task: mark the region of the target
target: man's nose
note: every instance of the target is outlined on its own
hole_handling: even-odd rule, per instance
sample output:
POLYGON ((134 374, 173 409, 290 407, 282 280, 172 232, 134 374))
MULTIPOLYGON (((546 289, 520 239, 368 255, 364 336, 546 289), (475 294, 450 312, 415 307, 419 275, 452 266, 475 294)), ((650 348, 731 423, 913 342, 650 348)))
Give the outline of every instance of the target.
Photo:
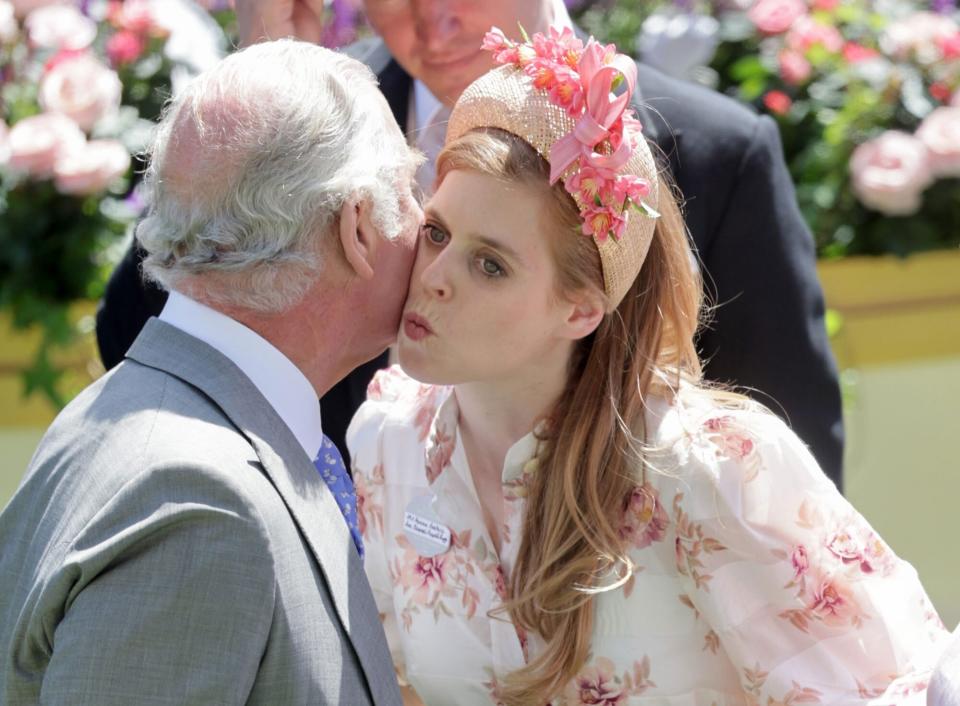
POLYGON ((456 0, 413 0, 413 6, 418 39, 422 42, 429 51, 441 52, 450 48, 450 43, 459 35, 461 28, 461 23, 456 0))

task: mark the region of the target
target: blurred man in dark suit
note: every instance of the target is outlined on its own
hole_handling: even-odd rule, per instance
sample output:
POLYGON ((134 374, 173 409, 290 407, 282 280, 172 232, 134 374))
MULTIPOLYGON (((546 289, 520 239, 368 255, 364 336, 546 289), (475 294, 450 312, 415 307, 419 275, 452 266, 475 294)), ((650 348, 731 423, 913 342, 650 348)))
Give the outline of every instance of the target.
MULTIPOLYGON (((828 476, 840 487, 842 476, 843 432, 837 371, 825 333, 823 295, 816 275, 813 239, 800 214, 775 124, 731 99, 639 64, 636 108, 646 134, 662 154, 685 199, 685 215, 704 274, 708 295, 718 305, 698 341, 707 379, 737 385, 785 418, 810 448, 828 476)), ((398 124, 429 159, 418 180, 427 188, 432 180, 432 161, 441 149, 448 110, 465 87, 492 66, 487 52, 480 51, 481 38, 492 25, 516 36, 520 24, 530 33, 573 24, 561 0, 365 0, 364 9, 379 38, 346 49, 373 69, 398 124)), ((142 283, 138 268, 142 254, 133 245, 113 276, 97 321, 98 342, 107 368, 119 362, 147 318, 162 308, 164 294, 142 283)), ((319 42, 324 0, 236 0, 241 44, 290 35, 319 42)), ((341 448, 345 431, 374 371, 386 363, 386 354, 359 369, 322 398, 324 429, 341 448)))

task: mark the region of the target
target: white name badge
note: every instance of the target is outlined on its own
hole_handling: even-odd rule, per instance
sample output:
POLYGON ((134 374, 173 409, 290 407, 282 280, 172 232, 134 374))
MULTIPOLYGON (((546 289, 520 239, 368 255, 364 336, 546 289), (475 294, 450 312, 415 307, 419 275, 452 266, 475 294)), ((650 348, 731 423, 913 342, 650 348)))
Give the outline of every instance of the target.
POLYGON ((450 546, 451 538, 451 533, 448 527, 443 524, 433 508, 434 497, 429 495, 424 495, 412 499, 408 504, 405 512, 403 526, 404 533, 415 550, 422 556, 432 557, 446 552, 450 546))

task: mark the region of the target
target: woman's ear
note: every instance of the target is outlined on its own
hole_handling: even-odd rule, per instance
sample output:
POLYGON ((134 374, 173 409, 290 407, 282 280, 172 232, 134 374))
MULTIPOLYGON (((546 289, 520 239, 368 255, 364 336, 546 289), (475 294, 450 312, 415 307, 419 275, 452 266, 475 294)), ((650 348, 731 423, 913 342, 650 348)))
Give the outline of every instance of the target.
POLYGON ((372 266, 375 248, 375 234, 367 214, 368 207, 366 202, 351 197, 344 202, 339 215, 339 235, 341 247, 347 262, 356 274, 363 279, 372 279, 374 271, 372 266))
POLYGON ((584 290, 568 298, 570 306, 564 325, 566 336, 573 340, 579 340, 593 333, 602 321, 606 311, 602 296, 592 290, 584 290))

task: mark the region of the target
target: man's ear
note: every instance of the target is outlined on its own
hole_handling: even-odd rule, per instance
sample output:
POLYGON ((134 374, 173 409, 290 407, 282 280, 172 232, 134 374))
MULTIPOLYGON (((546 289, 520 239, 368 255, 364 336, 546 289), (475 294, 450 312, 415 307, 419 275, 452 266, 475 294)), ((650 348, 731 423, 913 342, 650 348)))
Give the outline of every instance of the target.
POLYGON ((570 306, 567 317, 564 322, 564 335, 572 340, 579 340, 593 333, 602 321, 605 314, 605 308, 603 298, 596 292, 589 290, 583 290, 570 297, 568 301, 570 306))
POLYGON ((367 203, 356 198, 350 198, 344 202, 339 215, 339 236, 342 250, 348 263, 357 275, 363 279, 370 279, 374 276, 373 261, 375 246, 375 237, 367 212, 367 203))

